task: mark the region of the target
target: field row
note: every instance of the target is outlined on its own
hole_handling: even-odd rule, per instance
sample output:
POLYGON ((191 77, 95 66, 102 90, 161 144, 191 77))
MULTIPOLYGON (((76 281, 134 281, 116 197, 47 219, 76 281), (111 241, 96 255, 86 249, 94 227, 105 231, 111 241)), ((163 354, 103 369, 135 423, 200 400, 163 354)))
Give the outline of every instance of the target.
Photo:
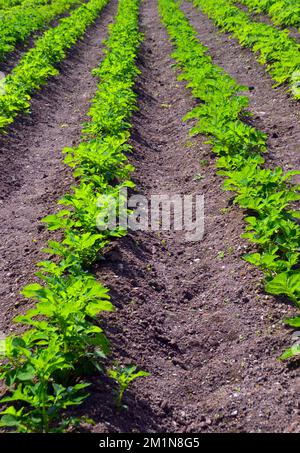
POLYGON ((243 0, 238 2, 248 7, 250 11, 257 13, 265 13, 269 15, 272 20, 276 25, 291 26, 300 27, 300 5, 298 0, 243 0))
MULTIPOLYGON (((8 393, 0 402, 9 405, 2 413, 1 425, 23 432, 56 432, 64 430, 80 421, 62 414, 68 407, 82 403, 88 395, 86 389, 89 384, 81 379, 82 375, 102 372, 108 350, 108 342, 96 319, 101 312, 114 310, 107 291, 89 271, 91 266, 105 245, 113 238, 125 234, 120 230, 99 232, 96 219, 108 210, 106 204, 99 206, 98 199, 102 196, 117 196, 120 187, 133 185, 127 178, 132 168, 127 165, 125 153, 129 150, 128 141, 130 124, 128 120, 135 106, 136 95, 132 91, 133 82, 138 72, 135 66, 135 58, 141 39, 138 29, 139 0, 120 0, 118 12, 108 40, 106 57, 93 74, 101 80, 89 114, 91 120, 84 129, 82 142, 77 148, 64 150, 67 155, 66 163, 75 169, 76 186, 58 202, 66 208, 44 219, 50 230, 62 229, 63 237, 61 242, 50 241, 44 252, 55 258, 38 263, 39 270, 37 274, 43 285, 36 283, 27 285, 22 292, 23 296, 34 300, 36 305, 23 315, 16 317, 14 321, 29 328, 22 336, 13 335, 6 340, 6 362, 1 368, 1 376, 8 388, 8 393)), ((122 369, 114 368, 107 371, 120 384, 119 403, 126 386, 135 378, 147 374, 142 372, 135 373, 135 367, 122 369)), ((90 4, 101 4, 92 0, 90 4)))
POLYGON ((193 0, 195 6, 200 8, 214 23, 224 31, 231 33, 239 42, 242 46, 251 48, 254 53, 258 53, 258 61, 262 64, 266 65, 266 68, 275 82, 275 87, 286 82, 289 84, 291 93, 295 99, 300 99, 300 46, 296 41, 289 37, 288 30, 279 30, 267 24, 255 21, 245 12, 235 6, 232 0, 193 0))
POLYGON ((13 7, 11 9, 3 11, 0 10, 0 61, 3 61, 4 57, 15 49, 16 44, 25 40, 34 32, 44 28, 52 21, 68 11, 71 7, 78 6, 82 3, 80 0, 53 0, 50 4, 47 2, 39 0, 29 0, 21 5, 13 7))
MULTIPOLYGON (((12 8, 12 7, 21 5, 30 2, 32 3, 35 0, 0 0, 0 9, 7 10, 12 8)), ((42 3, 46 3, 47 0, 36 0, 35 3, 36 4, 38 3, 36 2, 42 3)))
POLYGON ((84 4, 79 8, 73 11, 69 17, 62 19, 57 27, 50 29, 36 41, 35 45, 32 49, 25 53, 17 65, 10 74, 5 77, 4 84, 4 92, 0 97, 0 129, 5 127, 13 122, 16 116, 21 112, 27 111, 30 107, 30 96, 32 92, 38 90, 47 80, 51 76, 58 74, 57 64, 65 58, 67 50, 71 48, 84 34, 88 26, 92 24, 103 8, 107 4, 107 0, 90 0, 86 5, 84 4))
MULTIPOLYGON (((60 20, 59 25, 47 31, 35 42, 35 46, 23 55, 16 67, 4 78, 5 88, 0 100, 0 130, 11 124, 19 113, 28 111, 30 107, 30 97, 32 92, 37 90, 46 82, 49 77, 59 73, 55 66, 66 57, 66 52, 84 33, 88 25, 93 22, 99 11, 108 0, 90 0, 87 5, 83 5, 71 12, 70 16, 60 20)), ((286 31, 281 31, 268 25, 252 21, 248 15, 232 4, 231 0, 206 1, 200 0, 194 0, 194 4, 202 9, 220 27, 225 31, 231 32, 239 41, 241 45, 252 48, 253 52, 259 52, 258 61, 263 64, 276 82, 275 86, 288 82, 291 92, 296 99, 300 99, 300 45, 290 38, 286 31)), ((12 51, 18 40, 25 40, 32 32, 78 3, 78 0, 54 0, 51 4, 36 6, 35 3, 41 0, 31 0, 24 11, 22 6, 11 8, 12 14, 5 17, 2 25, 5 31, 0 39, 0 57, 12 51)))

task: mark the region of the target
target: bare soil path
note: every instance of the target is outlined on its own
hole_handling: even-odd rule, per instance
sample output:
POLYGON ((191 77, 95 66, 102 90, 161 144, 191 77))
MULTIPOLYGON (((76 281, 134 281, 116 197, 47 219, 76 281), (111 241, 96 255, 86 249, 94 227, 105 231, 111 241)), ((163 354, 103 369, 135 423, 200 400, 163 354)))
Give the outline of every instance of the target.
MULTIPOLYGON (((80 410, 83 414, 92 416, 97 422, 94 430, 98 432, 166 432, 223 432, 258 431, 297 432, 300 427, 299 395, 300 381, 298 371, 276 361, 278 354, 290 343, 290 336, 280 320, 293 309, 261 292, 259 272, 241 259, 248 245, 239 237, 243 230, 243 212, 230 204, 230 196, 221 190, 222 180, 215 175, 214 158, 201 136, 190 140, 188 134, 189 128, 181 119, 193 107, 193 101, 183 84, 177 81, 170 56, 172 49, 165 30, 160 23, 155 0, 145 0, 142 5, 141 27, 145 35, 139 64, 143 74, 138 79, 139 109, 133 119, 134 128, 133 137, 134 154, 129 158, 136 167, 135 178, 138 192, 148 196, 154 193, 205 194, 205 236, 202 242, 186 242, 181 232, 160 233, 148 232, 133 233, 116 242, 105 261, 95 267, 95 273, 110 289, 117 312, 108 316, 108 331, 112 342, 114 357, 122 363, 135 363, 152 374, 149 378, 138 380, 124 398, 129 410, 117 415, 111 401, 111 385, 95 378, 91 397, 80 410), (196 173, 201 173, 203 179, 195 178, 196 173), (206 161, 201 168, 199 160, 206 161)), ((251 99, 260 127, 274 127, 278 136, 270 141, 278 162, 286 140, 284 163, 287 167, 295 165, 296 151, 294 145, 299 133, 298 125, 292 122, 293 128, 286 132, 286 121, 295 120, 294 106, 282 90, 272 91, 270 81, 247 53, 229 42, 228 49, 221 46, 228 38, 220 36, 188 5, 185 10, 201 30, 203 22, 206 27, 202 37, 211 44, 214 57, 228 53, 226 70, 237 73, 243 79, 242 66, 247 63, 247 79, 255 88, 251 99)))
POLYGON ((87 120, 86 113, 89 108, 89 103, 96 90, 97 80, 92 77, 91 70, 98 66, 103 56, 102 42, 107 36, 107 27, 112 21, 116 11, 117 0, 111 0, 108 6, 102 11, 101 15, 89 29, 81 42, 73 48, 68 57, 60 66, 60 75, 50 80, 46 87, 34 96, 30 116, 22 116, 9 131, 7 135, 0 138, 0 216, 1 220, 0 243, 0 272, 1 316, 0 329, 5 329, 11 322, 13 315, 20 311, 20 301, 19 292, 23 285, 30 282, 35 271, 35 263, 43 257, 41 250, 51 236, 38 221, 55 210, 57 201, 73 182, 71 173, 63 163, 61 151, 64 147, 74 145, 79 142, 83 122, 87 120))

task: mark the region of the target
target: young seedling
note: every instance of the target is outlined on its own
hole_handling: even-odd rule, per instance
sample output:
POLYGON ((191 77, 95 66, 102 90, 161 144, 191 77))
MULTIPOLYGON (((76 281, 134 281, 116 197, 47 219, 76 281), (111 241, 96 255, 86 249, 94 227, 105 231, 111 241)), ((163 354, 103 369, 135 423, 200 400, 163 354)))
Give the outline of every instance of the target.
POLYGON ((193 181, 200 181, 204 178, 203 177, 200 173, 196 173, 196 174, 193 179, 193 181))
POLYGON ((123 407, 122 402, 124 394, 128 387, 131 382, 140 377, 146 377, 150 375, 148 372, 142 371, 136 371, 137 367, 133 365, 125 367, 122 367, 116 364, 114 367, 108 370, 108 376, 117 382, 119 387, 116 398, 116 404, 119 411, 123 407))
POLYGON ((230 210, 230 208, 221 208, 220 211, 220 213, 224 215, 228 213, 230 210))
POLYGON ((225 251, 222 250, 218 252, 217 257, 220 261, 221 260, 225 257, 225 251))
POLYGON ((194 146, 194 144, 191 140, 187 140, 184 145, 185 147, 189 148, 194 146))
POLYGON ((227 255, 231 256, 232 255, 233 255, 235 250, 233 246, 228 246, 227 249, 227 255))

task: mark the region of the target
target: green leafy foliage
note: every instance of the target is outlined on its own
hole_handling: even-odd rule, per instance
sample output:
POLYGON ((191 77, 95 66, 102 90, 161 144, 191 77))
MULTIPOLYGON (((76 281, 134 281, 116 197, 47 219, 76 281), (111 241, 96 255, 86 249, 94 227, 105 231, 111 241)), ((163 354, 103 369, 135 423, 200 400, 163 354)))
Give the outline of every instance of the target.
POLYGON ((297 344, 286 350, 280 357, 281 360, 285 360, 294 357, 299 357, 300 353, 300 344, 297 344))
POLYGON ((1 377, 4 378, 10 391, 9 395, 3 397, 0 402, 8 406, 1 413, 0 426, 12 428, 20 432, 58 432, 76 421, 67 415, 62 422, 55 423, 59 413, 71 406, 80 404, 88 395, 83 391, 89 384, 81 383, 66 387, 53 381, 54 372, 58 370, 61 372, 69 369, 73 366, 65 360, 59 337, 53 336, 47 343, 47 347, 43 347, 43 338, 33 331, 29 331, 22 337, 11 337, 7 339, 6 355, 10 363, 6 363, 3 367, 1 377), (14 369, 9 365, 14 362, 14 369))
POLYGON ((280 25, 300 27, 300 5, 298 0, 243 0, 239 2, 247 6, 250 11, 257 13, 266 13, 270 16, 272 20, 276 25, 280 25))
POLYGON ((32 33, 44 27, 54 19, 63 13, 69 10, 72 6, 81 4, 80 0, 54 0, 50 3, 46 0, 24 0, 20 6, 15 2, 10 1, 11 7, 7 7, 4 12, 0 10, 0 60, 3 59, 6 54, 13 51, 17 42, 23 41, 32 33))
POLYGON ((84 33, 87 28, 96 18, 106 4, 108 0, 91 0, 72 12, 69 17, 61 19, 58 26, 47 31, 36 41, 35 46, 23 55, 18 64, 5 79, 5 88, 4 93, 0 95, 0 129, 4 128, 13 122, 18 113, 27 111, 30 107, 30 97, 31 93, 40 88, 47 80, 50 77, 58 74, 57 64, 65 58, 67 50, 71 48, 84 33))
POLYGON ((285 294, 298 305, 300 309, 300 271, 292 271, 290 272, 283 272, 276 275, 272 280, 267 283, 266 287, 266 291, 272 294, 276 295, 285 294))
POLYGON ((284 320, 285 323, 293 327, 298 328, 300 327, 300 316, 297 316, 293 318, 288 318, 284 320))
POLYGON ((257 58, 260 63, 266 65, 267 70, 275 81, 277 86, 287 81, 290 85, 290 89, 293 95, 296 99, 300 99, 300 94, 298 88, 298 78, 295 82, 295 75, 300 71, 300 45, 293 39, 289 35, 288 30, 281 30, 262 22, 256 22, 245 12, 235 6, 233 0, 193 0, 194 5, 200 7, 202 11, 210 17, 218 27, 225 31, 230 33, 237 38, 242 46, 251 48, 258 55, 257 58))
POLYGON ((21 4, 26 0, 0 0, 0 9, 2 10, 13 8, 11 7, 16 6, 21 4))

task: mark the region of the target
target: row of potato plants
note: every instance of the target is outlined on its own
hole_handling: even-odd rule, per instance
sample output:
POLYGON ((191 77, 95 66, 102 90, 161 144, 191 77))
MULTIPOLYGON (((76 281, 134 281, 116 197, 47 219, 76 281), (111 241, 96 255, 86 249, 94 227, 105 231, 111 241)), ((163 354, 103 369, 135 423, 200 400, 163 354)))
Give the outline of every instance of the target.
POLYGON ((240 3, 247 6, 252 12, 257 13, 264 13, 268 14, 276 25, 291 26, 300 27, 300 5, 299 0, 239 0, 239 4, 240 3))
POLYGON ((14 6, 19 5, 26 1, 27 0, 0 0, 0 9, 8 9, 14 6))
MULTIPOLYGON (((6 394, 0 402, 7 406, 2 412, 1 425, 22 432, 56 432, 65 430, 78 420, 65 413, 67 407, 81 404, 88 396, 85 376, 104 373, 107 367, 108 341, 99 324, 100 313, 114 310, 108 291, 91 273, 92 266, 100 257, 101 250, 114 238, 126 233, 118 226, 112 231, 107 230, 99 231, 96 225, 98 216, 106 213, 107 205, 99 206, 98 199, 104 195, 116 196, 121 187, 133 185, 128 178, 133 168, 127 163, 126 153, 131 149, 127 142, 130 136, 130 117, 136 106, 136 95, 132 89, 138 72, 135 62, 142 36, 138 30, 139 0, 120 0, 115 22, 110 28, 109 37, 106 43, 106 56, 98 68, 94 70, 94 76, 101 79, 89 113, 90 121, 84 128, 82 140, 78 147, 65 149, 66 163, 74 169, 75 185, 59 202, 64 208, 44 219, 50 230, 61 230, 62 241, 50 241, 45 251, 50 258, 38 263, 39 270, 37 274, 40 282, 27 285, 22 292, 23 296, 35 300, 35 305, 24 314, 18 316, 13 320, 26 329, 22 334, 9 336, 5 341, 6 356, 0 367, 1 375, 6 387, 6 394)), ((148 374, 141 371, 136 373, 135 366, 123 369, 112 368, 108 374, 120 384, 119 403, 127 384, 137 377, 148 374)))
POLYGON ((0 60, 3 60, 6 55, 14 50, 18 42, 22 42, 34 32, 43 28, 53 20, 67 11, 74 5, 80 5, 81 1, 79 0, 54 0, 50 3, 44 0, 26 0, 23 4, 0 11, 0 60))
POLYGON ((41 88, 46 82, 49 77, 57 75, 59 71, 56 66, 60 62, 66 57, 66 53, 84 34, 88 26, 92 24, 109 0, 90 0, 87 4, 83 4, 77 9, 72 12, 68 17, 61 19, 58 26, 47 31, 36 41, 35 46, 23 55, 18 64, 4 79, 4 86, 3 93, 0 97, 0 130, 11 124, 19 113, 28 111, 30 107, 30 95, 35 91, 41 88))
POLYGON ((250 48, 255 53, 257 53, 257 59, 261 64, 265 65, 268 72, 276 83, 274 86, 276 87, 286 82, 289 84, 289 89, 292 95, 296 99, 300 99, 300 44, 290 37, 288 30, 280 30, 272 26, 262 22, 257 22, 251 19, 250 15, 234 5, 234 0, 191 0, 195 6, 200 8, 216 25, 224 31, 231 33, 239 42, 242 46, 250 48))
POLYGON ((44 4, 49 3, 49 0, 0 0, 0 9, 10 9, 13 7, 22 5, 26 5, 30 3, 35 3, 36 5, 40 4, 44 4))
MULTIPOLYGON (((248 97, 242 93, 248 88, 241 86, 219 67, 213 64, 211 57, 207 53, 207 48, 198 41, 195 30, 188 21, 177 2, 173 0, 159 0, 160 14, 175 47, 173 56, 181 73, 179 80, 185 80, 193 95, 199 102, 193 110, 185 116, 185 120, 196 119, 198 123, 191 130, 191 134, 203 134, 208 136, 214 152, 218 156, 217 163, 218 173, 225 177, 224 189, 235 192, 235 202, 249 214, 244 218, 247 224, 246 231, 242 237, 247 238, 251 243, 256 245, 256 251, 242 257, 247 261, 257 266, 264 272, 265 288, 266 292, 276 295, 283 295, 290 299, 300 308, 300 280, 299 259, 300 227, 299 222, 300 214, 292 204, 300 200, 299 186, 292 184, 292 177, 300 173, 299 171, 291 171, 284 174, 282 168, 278 167, 273 169, 265 168, 263 154, 267 152, 266 135, 242 121, 251 113, 247 110, 249 103, 248 97)), ((300 354, 300 345, 291 348, 283 354, 282 358, 300 354)), ((284 321, 291 326, 300 327, 300 315, 284 321)))

